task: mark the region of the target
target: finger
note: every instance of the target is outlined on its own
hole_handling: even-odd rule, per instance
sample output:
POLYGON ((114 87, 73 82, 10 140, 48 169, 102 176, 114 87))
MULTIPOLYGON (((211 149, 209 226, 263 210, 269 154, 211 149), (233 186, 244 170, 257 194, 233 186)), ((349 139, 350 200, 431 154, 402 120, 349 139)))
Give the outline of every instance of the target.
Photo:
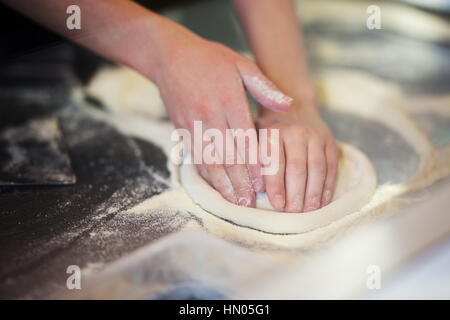
POLYGON ((248 207, 255 207, 255 195, 246 166, 237 164, 225 164, 226 171, 231 182, 233 186, 238 205, 248 207))
POLYGON ((238 65, 238 69, 242 78, 244 85, 251 95, 263 106, 274 111, 287 111, 292 105, 293 99, 283 93, 269 80, 268 80, 254 63, 249 61, 248 63, 242 63, 238 65))
POLYGON ((223 139, 224 139, 226 131, 226 123, 220 123, 212 124, 211 122, 202 134, 202 143, 194 143, 194 149, 200 149, 202 164, 198 166, 203 169, 198 170, 202 176, 206 176, 209 183, 227 200, 235 204, 237 204, 236 192, 224 166, 224 158, 225 147, 223 139))
POLYGON ((304 211, 306 212, 315 210, 320 208, 321 202, 321 198, 325 179, 326 175, 326 162, 324 146, 318 139, 311 139, 308 144, 307 176, 307 183, 305 196, 304 211))
POLYGON ((204 165, 205 169, 206 169, 209 183, 227 200, 232 203, 237 204, 237 200, 235 192, 232 184, 229 178, 223 165, 217 164, 207 164, 209 165, 204 165))
POLYGON ((285 212, 302 212, 304 201, 307 176, 307 146, 306 142, 300 142, 294 137, 285 140, 286 164, 285 178, 286 192, 286 203, 285 212))
POLYGON ((204 137, 211 142, 204 144, 203 155, 204 160, 208 161, 213 160, 215 164, 220 163, 223 167, 233 188, 235 197, 237 200, 236 204, 248 207, 255 207, 255 193, 253 189, 248 170, 242 159, 237 151, 233 139, 224 141, 224 138, 228 136, 227 133, 228 129, 225 124, 217 126, 214 128, 212 127, 205 131, 204 137))
POLYGON ((338 169, 339 151, 334 141, 327 144, 325 151, 327 166, 327 170, 323 193, 322 198, 322 206, 328 205, 331 201, 335 188, 338 169))
POLYGON ((233 129, 233 135, 227 135, 227 144, 232 143, 236 146, 236 150, 247 167, 251 182, 254 191, 259 192, 264 192, 265 188, 263 176, 261 174, 261 166, 259 156, 259 149, 257 135, 254 123, 252 119, 250 109, 244 89, 242 86, 240 89, 236 89, 237 96, 232 103, 234 107, 229 108, 229 111, 227 117, 229 127, 233 129))
MULTIPOLYGON (((282 210, 285 206, 286 201, 285 199, 286 195, 285 188, 285 155, 284 148, 279 138, 278 141, 271 141, 275 139, 273 139, 266 137, 266 141, 260 141, 260 147, 267 143, 267 154, 272 160, 277 161, 277 170, 271 170, 270 174, 263 175, 265 179, 266 185, 266 192, 268 196, 270 202, 273 208, 277 210, 282 210), (278 151, 278 159, 274 158, 273 155, 278 151), (278 142, 278 148, 273 144, 278 142)), ((264 169, 266 170, 267 164, 263 162, 264 169)), ((262 150, 262 158, 266 152, 262 150)))
POLYGON ((233 140, 227 141, 232 147, 232 149, 227 148, 226 150, 227 154, 225 158, 226 160, 224 164, 225 169, 230 180, 233 186, 238 205, 248 207, 255 207, 255 194, 247 166, 243 164, 243 160, 240 156, 235 145, 233 140), (234 156, 230 157, 230 152, 234 156))

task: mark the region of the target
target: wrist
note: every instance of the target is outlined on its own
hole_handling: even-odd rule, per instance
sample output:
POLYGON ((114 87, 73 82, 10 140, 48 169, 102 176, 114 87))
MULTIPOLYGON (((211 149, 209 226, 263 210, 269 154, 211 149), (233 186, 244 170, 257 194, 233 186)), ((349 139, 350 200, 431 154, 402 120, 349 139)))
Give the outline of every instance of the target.
POLYGON ((134 23, 130 24, 126 31, 122 33, 116 46, 121 48, 119 57, 115 60, 134 69, 152 81, 157 83, 163 71, 170 62, 171 57, 181 54, 182 49, 180 43, 180 39, 187 38, 186 33, 190 33, 190 31, 174 22, 169 19, 151 12, 147 16, 134 23))
POLYGON ((147 58, 141 68, 140 72, 158 85, 163 80, 164 74, 171 66, 179 62, 184 58, 188 51, 201 47, 203 39, 192 32, 183 26, 165 17, 159 16, 151 24, 148 32, 151 39, 151 47, 148 47, 145 51, 147 58))
MULTIPOLYGON (((162 32, 166 28, 170 21, 158 15, 152 13, 148 18, 140 23, 124 37, 130 37, 133 41, 127 46, 123 46, 125 59, 124 63, 139 72, 152 81, 156 82, 159 75, 165 64, 165 54, 170 50, 162 32), (139 34, 139 36, 134 35, 139 34)), ((129 42, 125 39, 125 43, 129 42)))

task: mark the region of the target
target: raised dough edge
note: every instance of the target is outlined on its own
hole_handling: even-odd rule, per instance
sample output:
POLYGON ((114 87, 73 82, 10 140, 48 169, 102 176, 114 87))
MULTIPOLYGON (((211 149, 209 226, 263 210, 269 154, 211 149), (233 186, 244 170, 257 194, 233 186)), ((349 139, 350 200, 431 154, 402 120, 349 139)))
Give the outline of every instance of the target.
POLYGON ((200 177, 194 165, 181 165, 179 169, 180 179, 182 184, 193 201, 207 212, 238 225, 269 233, 280 234, 301 234, 327 225, 339 219, 348 214, 358 211, 370 200, 376 188, 377 182, 375 170, 366 156, 360 151, 349 144, 341 143, 342 150, 347 160, 355 165, 355 169, 359 171, 359 179, 353 188, 325 207, 311 212, 296 214, 291 214, 267 210, 243 207, 227 202, 222 196, 200 177))

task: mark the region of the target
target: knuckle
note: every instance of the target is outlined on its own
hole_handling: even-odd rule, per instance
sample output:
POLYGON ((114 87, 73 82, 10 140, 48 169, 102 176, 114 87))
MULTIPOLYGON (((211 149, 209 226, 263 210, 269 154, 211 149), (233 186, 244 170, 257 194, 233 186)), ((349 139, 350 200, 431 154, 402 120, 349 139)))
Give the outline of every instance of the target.
POLYGON ((286 172, 287 170, 289 174, 302 175, 306 175, 306 166, 304 162, 300 159, 292 159, 294 160, 289 160, 287 161, 286 172))
POLYGON ((311 142, 316 144, 322 147, 325 145, 325 136, 318 132, 310 132, 309 136, 311 140, 311 142))
POLYGON ((334 173, 336 172, 338 167, 338 163, 337 160, 329 160, 328 163, 328 172, 330 173, 334 173))
POLYGON ((301 126, 297 125, 291 125, 288 129, 289 134, 293 135, 294 136, 299 137, 308 135, 308 130, 305 128, 301 126))
POLYGON ((309 164, 309 168, 317 174, 323 175, 326 173, 326 169, 324 161, 320 160, 311 160, 309 164))

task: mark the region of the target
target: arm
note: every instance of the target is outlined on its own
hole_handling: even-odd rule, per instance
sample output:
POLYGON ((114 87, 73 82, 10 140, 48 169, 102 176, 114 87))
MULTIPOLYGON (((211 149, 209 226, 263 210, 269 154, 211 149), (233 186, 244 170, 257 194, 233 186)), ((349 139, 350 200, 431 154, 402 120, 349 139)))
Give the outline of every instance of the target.
MULTIPOLYGON (((291 106, 293 100, 280 92, 262 73, 254 63, 220 44, 203 39, 181 26, 140 6, 129 0, 2 0, 12 7, 53 30, 114 61, 130 66, 156 83, 169 115, 176 127, 187 129, 194 137, 194 121, 202 121, 203 129, 218 129, 224 138, 226 129, 244 129, 256 134, 245 92, 246 89, 262 105, 273 110, 288 110, 291 106), (81 9, 81 30, 75 31, 66 29, 66 8, 75 2, 81 9)), ((197 166, 201 175, 228 200, 238 205, 255 206, 255 191, 260 192, 265 189, 260 162, 250 164, 246 157, 245 163, 220 164, 210 164, 203 162, 197 166)), ((235 147, 234 153, 245 157, 251 147, 258 149, 256 139, 242 150, 235 147)))
POLYGON ((164 57, 162 40, 169 35, 162 34, 161 30, 170 30, 167 26, 173 22, 146 9, 131 1, 125 0, 100 1, 82 0, 74 1, 68 0, 2 0, 6 4, 50 29, 113 61, 132 67, 151 79, 154 79, 161 57, 164 57), (69 30, 66 26, 67 15, 66 10, 70 4, 77 4, 81 9, 81 30, 69 30))
POLYGON ((316 99, 313 85, 309 75, 302 38, 295 12, 295 8, 292 0, 232 0, 248 38, 257 63, 264 73, 280 88, 294 99, 294 106, 288 111, 280 113, 275 113, 269 110, 264 110, 258 123, 260 127, 275 127, 280 129, 281 144, 285 147, 281 149, 280 160, 285 167, 278 175, 266 177, 266 187, 269 198, 273 206, 277 208, 285 207, 285 211, 291 212, 310 211, 330 203, 335 186, 338 157, 337 147, 329 130, 318 114, 316 99))
POLYGON ((256 59, 257 63, 266 76, 274 82, 282 90, 295 96, 296 100, 307 107, 315 107, 315 93, 310 78, 301 34, 299 30, 300 27, 295 12, 295 8, 292 0, 233 0, 233 4, 237 12, 245 31, 256 59))

